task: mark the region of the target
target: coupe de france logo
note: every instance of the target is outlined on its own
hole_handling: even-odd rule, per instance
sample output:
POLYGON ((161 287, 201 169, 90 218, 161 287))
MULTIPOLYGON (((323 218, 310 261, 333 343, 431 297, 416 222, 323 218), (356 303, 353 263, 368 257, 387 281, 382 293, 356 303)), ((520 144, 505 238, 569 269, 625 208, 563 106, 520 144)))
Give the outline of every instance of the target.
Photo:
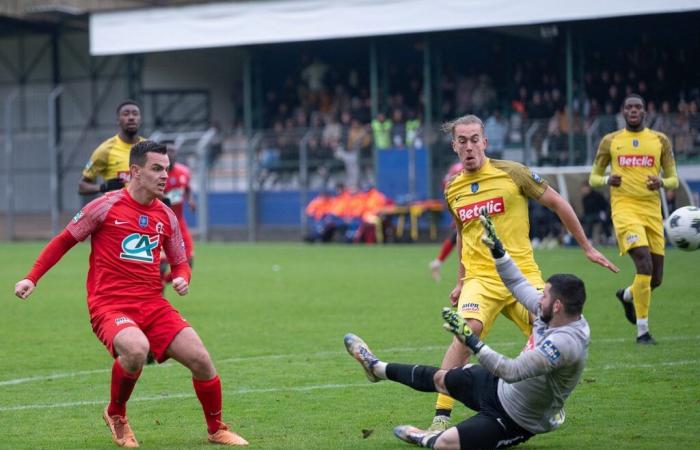
POLYGON ((154 249, 156 249, 159 243, 160 236, 158 235, 151 237, 144 234, 134 233, 127 236, 121 243, 122 251, 120 254, 120 259, 130 260, 134 261, 152 263, 154 262, 154 249))

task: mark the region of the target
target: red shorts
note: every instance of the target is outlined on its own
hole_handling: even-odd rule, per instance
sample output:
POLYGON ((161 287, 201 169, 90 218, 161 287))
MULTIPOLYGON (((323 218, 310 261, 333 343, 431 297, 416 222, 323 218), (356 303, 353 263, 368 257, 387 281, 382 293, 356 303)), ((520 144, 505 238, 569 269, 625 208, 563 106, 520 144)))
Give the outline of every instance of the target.
POLYGON ((119 332, 128 327, 137 327, 145 334, 149 342, 150 350, 159 364, 167 359, 166 350, 174 338, 182 329, 190 326, 186 320, 163 298, 151 301, 114 305, 114 308, 103 310, 91 318, 92 328, 98 339, 102 342, 113 357, 117 357, 113 344, 113 339, 119 332))

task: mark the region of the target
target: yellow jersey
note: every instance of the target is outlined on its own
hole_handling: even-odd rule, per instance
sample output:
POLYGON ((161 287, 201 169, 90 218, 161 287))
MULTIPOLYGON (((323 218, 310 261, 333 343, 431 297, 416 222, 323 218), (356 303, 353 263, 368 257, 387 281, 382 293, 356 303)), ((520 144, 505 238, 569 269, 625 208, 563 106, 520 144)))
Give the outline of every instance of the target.
POLYGON ((664 186, 671 189, 677 187, 677 179, 675 162, 670 141, 665 134, 646 128, 641 131, 635 132, 624 129, 608 134, 601 140, 595 159, 591 179, 591 186, 603 185, 602 182, 594 182, 594 175, 598 175, 599 181, 607 166, 611 164, 611 173, 621 175, 622 181, 620 187, 611 187, 610 193, 612 212, 614 216, 621 211, 630 212, 643 216, 661 217, 661 208, 659 192, 648 189, 646 184, 648 175, 660 176, 662 169, 664 174, 664 186))
MULTIPOLYGON (((130 177, 129 162, 130 151, 133 144, 125 143, 117 134, 100 144, 91 156, 82 173, 84 177, 94 181, 99 176, 106 180, 115 178, 119 178, 128 183, 130 177)), ((138 143, 145 138, 139 137, 138 143)))
POLYGON ((466 279, 475 278, 488 278, 500 280, 492 257, 489 250, 481 241, 483 230, 479 217, 481 209, 487 210, 506 249, 524 274, 539 273, 539 268, 535 262, 529 236, 528 198, 539 199, 548 187, 548 183, 533 171, 523 165, 510 161, 486 159, 484 165, 476 172, 462 171, 445 184, 445 198, 461 236, 462 246, 461 260, 466 272, 466 279))

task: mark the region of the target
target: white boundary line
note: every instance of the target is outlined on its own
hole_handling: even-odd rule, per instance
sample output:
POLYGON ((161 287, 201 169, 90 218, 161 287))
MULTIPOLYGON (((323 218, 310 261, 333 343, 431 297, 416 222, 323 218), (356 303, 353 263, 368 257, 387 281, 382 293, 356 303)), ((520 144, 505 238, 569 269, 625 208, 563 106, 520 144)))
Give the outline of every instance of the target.
MULTIPOLYGON (((262 355, 226 358, 215 361, 215 364, 222 364, 255 361, 269 361, 301 357, 310 358, 320 358, 337 356, 345 353, 341 351, 322 351, 313 353, 283 354, 262 355)), ((0 381, 0 387, 67 378, 111 372, 111 369, 95 369, 75 372, 59 372, 52 374, 27 377, 0 381)), ((378 353, 412 353, 446 349, 448 345, 433 346, 413 347, 401 347, 380 349, 378 353)), ((664 338, 658 339, 660 342, 696 340, 700 339, 700 335, 689 336, 669 336, 664 338)), ((628 342, 631 338, 610 338, 606 339, 593 340, 591 345, 628 342)), ((508 342, 492 343, 493 348, 519 346, 524 345, 523 342, 509 341, 508 342)), ((166 368, 175 366, 174 364, 166 363, 153 368, 166 368)))
MULTIPOLYGON (((327 389, 341 389, 371 387, 375 384, 364 383, 350 384, 330 384, 280 388, 246 388, 230 391, 225 391, 223 395, 238 395, 268 393, 289 392, 302 392, 327 389)), ((57 403, 39 404, 33 404, 14 406, 0 407, 0 412, 5 412, 35 409, 58 408, 66 408, 84 406, 105 405, 108 400, 102 399, 87 401, 57 403)), ((141 397, 130 398, 130 402, 153 401, 194 398, 196 394, 192 393, 178 393, 165 395, 141 397)))
MULTIPOLYGON (((290 392, 305 392, 317 390, 358 388, 372 387, 377 385, 365 383, 345 384, 329 384, 274 388, 244 388, 224 392, 225 395, 239 395, 290 392)), ((108 400, 104 399, 87 401, 54 403, 32 404, 0 407, 0 413, 5 412, 40 409, 67 408, 85 406, 104 405, 108 400)), ((625 364, 609 365, 585 369, 586 372, 601 370, 611 370, 641 368, 656 368, 660 366, 675 366, 700 364, 700 359, 688 360, 669 361, 656 364, 643 363, 641 364, 625 364)), ((157 401, 177 399, 194 398, 194 393, 176 393, 166 395, 138 397, 129 400, 133 402, 157 401)))

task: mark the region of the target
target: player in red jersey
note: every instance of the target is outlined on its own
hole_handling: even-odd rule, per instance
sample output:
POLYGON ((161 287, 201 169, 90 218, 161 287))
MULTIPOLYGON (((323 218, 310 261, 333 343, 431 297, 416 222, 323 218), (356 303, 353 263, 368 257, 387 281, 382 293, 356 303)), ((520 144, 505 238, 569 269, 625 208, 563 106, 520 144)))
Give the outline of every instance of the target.
POLYGON ((78 242, 91 236, 91 254, 87 281, 88 305, 93 331, 115 359, 112 369, 110 402, 104 410, 103 417, 111 431, 113 441, 120 447, 134 448, 140 446, 126 418, 126 404, 139 377, 149 350, 160 363, 171 357, 192 371, 194 389, 204 411, 210 442, 227 445, 247 445, 247 441, 231 431, 221 420, 222 399, 221 382, 208 353, 196 332, 162 295, 159 268, 161 248, 167 254, 173 269, 173 288, 180 295, 187 295, 189 288, 190 271, 177 219, 174 213, 159 200, 165 188, 169 163, 165 146, 149 141, 142 141, 132 147, 130 154, 130 182, 127 188, 111 192, 91 202, 78 212, 66 228, 49 242, 37 259, 28 275, 15 285, 15 295, 24 300, 32 293, 39 279, 69 250, 78 242))
MULTIPOLYGON (((160 142, 166 146, 167 152, 170 163, 168 170, 168 179, 164 192, 171 208, 177 217, 185 246, 186 256, 191 269, 193 265, 194 249, 193 242, 184 215, 185 202, 193 213, 196 208, 196 204, 191 193, 190 182, 191 177, 189 168, 185 165, 177 162, 177 149, 173 142, 160 142)), ((161 271, 163 283, 167 283, 172 282, 172 272, 167 270, 167 258, 161 259, 161 271)))

